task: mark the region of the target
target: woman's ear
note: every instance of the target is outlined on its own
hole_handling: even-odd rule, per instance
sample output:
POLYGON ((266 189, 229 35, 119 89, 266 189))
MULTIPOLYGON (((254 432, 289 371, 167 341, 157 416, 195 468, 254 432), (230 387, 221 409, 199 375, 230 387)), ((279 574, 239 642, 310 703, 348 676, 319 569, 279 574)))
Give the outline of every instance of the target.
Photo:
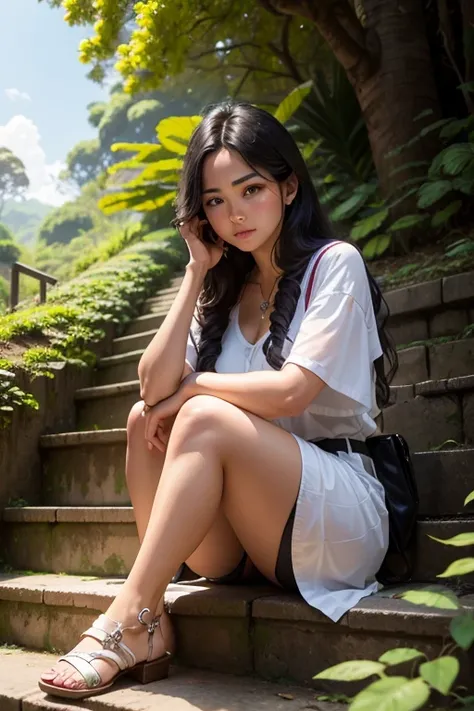
POLYGON ((297 193, 299 184, 296 176, 293 172, 285 181, 284 188, 284 201, 286 205, 290 205, 293 201, 297 193))

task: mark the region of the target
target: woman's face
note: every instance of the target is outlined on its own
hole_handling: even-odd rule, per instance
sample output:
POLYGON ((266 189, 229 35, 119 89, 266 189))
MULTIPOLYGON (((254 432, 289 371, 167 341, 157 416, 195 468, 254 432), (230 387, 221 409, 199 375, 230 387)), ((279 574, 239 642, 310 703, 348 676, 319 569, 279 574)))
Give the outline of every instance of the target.
POLYGON ((284 206, 292 201, 297 190, 297 178, 281 183, 276 182, 268 172, 259 168, 260 173, 265 176, 265 180, 251 168, 236 151, 223 148, 207 156, 203 166, 203 186, 202 203, 206 218, 216 233, 226 242, 237 247, 243 251, 255 251, 270 239, 273 243, 280 233, 282 222, 284 206))

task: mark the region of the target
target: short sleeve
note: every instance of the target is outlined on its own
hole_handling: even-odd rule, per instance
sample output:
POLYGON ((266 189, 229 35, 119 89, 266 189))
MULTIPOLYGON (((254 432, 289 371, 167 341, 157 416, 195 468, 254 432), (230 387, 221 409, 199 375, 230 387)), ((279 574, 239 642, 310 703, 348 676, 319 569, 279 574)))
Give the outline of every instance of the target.
POLYGON ((341 243, 326 252, 319 262, 309 304, 297 333, 292 347, 283 365, 294 363, 314 373, 324 381, 327 387, 323 390, 315 401, 316 407, 328 415, 359 414, 370 411, 373 407, 374 379, 373 361, 382 354, 364 261, 357 249, 346 243, 341 243))
POLYGON ((198 358, 198 349, 201 329, 199 324, 195 315, 194 314, 188 334, 186 349, 185 361, 195 372, 198 358))

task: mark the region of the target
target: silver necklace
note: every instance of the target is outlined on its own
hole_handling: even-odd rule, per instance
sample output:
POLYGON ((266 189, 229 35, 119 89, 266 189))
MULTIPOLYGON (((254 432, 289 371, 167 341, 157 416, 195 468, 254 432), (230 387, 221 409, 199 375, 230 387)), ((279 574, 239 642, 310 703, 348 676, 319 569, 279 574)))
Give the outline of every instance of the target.
MULTIPOLYGON (((279 274, 276 278, 269 296, 268 299, 263 298, 265 299, 260 304, 260 309, 262 312, 262 320, 264 319, 266 312, 268 309, 270 305, 270 299, 272 295, 274 288, 279 277, 279 274)), ((264 298, 264 296, 260 282, 258 282, 261 293, 264 298)))

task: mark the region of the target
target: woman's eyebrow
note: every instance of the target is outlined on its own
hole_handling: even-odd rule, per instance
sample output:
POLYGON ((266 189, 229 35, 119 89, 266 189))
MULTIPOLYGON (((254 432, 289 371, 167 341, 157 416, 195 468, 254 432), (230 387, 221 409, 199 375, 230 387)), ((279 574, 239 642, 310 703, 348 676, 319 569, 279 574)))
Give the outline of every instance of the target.
MULTIPOLYGON (((260 175, 256 172, 252 172, 232 182, 232 186, 234 186, 242 183, 251 178, 260 175)), ((214 192, 221 192, 220 189, 216 188, 210 188, 212 189, 208 189, 204 190, 202 194, 204 194, 214 192)))

